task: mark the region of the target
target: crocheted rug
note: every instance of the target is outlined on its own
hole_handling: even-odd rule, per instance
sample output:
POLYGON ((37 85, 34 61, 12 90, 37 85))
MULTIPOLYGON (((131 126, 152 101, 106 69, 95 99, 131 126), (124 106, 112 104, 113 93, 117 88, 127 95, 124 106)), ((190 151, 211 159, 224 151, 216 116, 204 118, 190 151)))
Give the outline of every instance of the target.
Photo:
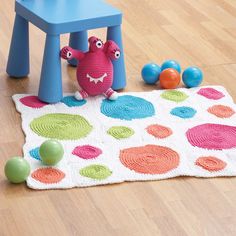
POLYGON ((181 176, 212 177, 219 176, 236 176, 236 106, 230 96, 224 88, 219 86, 209 86, 191 89, 163 90, 148 92, 139 92, 121 93, 117 101, 110 101, 101 96, 89 98, 84 101, 76 101, 72 95, 65 95, 61 102, 56 104, 47 104, 40 102, 36 96, 23 94, 13 95, 17 110, 21 113, 23 130, 26 136, 26 142, 23 148, 24 156, 29 162, 31 166, 31 173, 27 181, 28 186, 35 189, 69 188, 108 184, 129 181, 157 180, 181 176), (39 154, 39 145, 49 138, 59 140, 63 146, 65 152, 64 157, 60 163, 53 167, 45 166, 41 162, 39 154))

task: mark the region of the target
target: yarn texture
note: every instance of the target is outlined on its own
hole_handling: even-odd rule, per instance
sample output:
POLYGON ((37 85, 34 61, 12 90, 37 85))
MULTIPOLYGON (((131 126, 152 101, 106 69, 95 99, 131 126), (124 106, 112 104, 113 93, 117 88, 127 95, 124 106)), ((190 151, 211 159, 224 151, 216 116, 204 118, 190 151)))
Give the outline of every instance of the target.
POLYGON ((206 123, 208 124, 203 124, 192 128, 187 131, 186 134, 187 137, 189 142, 194 146, 196 146, 202 148, 213 149, 218 150, 235 148, 236 146, 236 126, 230 126, 226 125, 216 124, 206 123))
POLYGON ((30 124, 31 129, 37 134, 44 137, 49 138, 53 138, 61 140, 79 139, 84 137, 88 135, 92 129, 92 127, 87 120, 83 117, 78 115, 74 115, 59 113, 54 113, 52 114, 47 114, 38 118, 34 119, 30 124))
POLYGON ((209 156, 207 157, 199 157, 196 161, 196 165, 197 165, 209 171, 218 171, 223 170, 226 166, 227 164, 223 161, 215 157, 209 156))
POLYGON ((112 127, 106 132, 110 135, 117 139, 121 139, 128 138, 134 134, 134 131, 130 128, 123 126, 115 126, 113 127, 112 127))
POLYGON ((162 174, 167 172, 175 168, 179 165, 179 157, 178 153, 171 149, 167 147, 160 146, 154 145, 146 145, 148 146, 130 148, 122 150, 120 156, 121 163, 128 168, 135 171, 135 172, 147 174, 162 174))
POLYGON ((213 105, 215 106, 209 107, 207 111, 212 114, 220 118, 228 118, 235 114, 235 111, 230 107, 223 105, 213 105))
POLYGON ((76 100, 74 96, 67 96, 65 97, 61 100, 65 105, 66 105, 70 107, 84 106, 82 105, 86 104, 86 100, 84 100, 78 101, 77 98, 76 100))
POLYGON ((161 95, 161 97, 168 100, 173 101, 179 103, 177 102, 181 102, 187 99, 188 97, 188 95, 183 92, 176 90, 168 90, 164 92, 161 95))
POLYGON ((181 107, 177 107, 172 109, 170 113, 175 116, 185 119, 186 119, 194 117, 194 115, 195 115, 197 111, 194 109, 190 107, 183 106, 181 107))
POLYGON ((140 119, 152 116, 155 114, 155 110, 153 104, 150 102, 142 98, 128 95, 122 95, 124 96, 119 96, 117 100, 115 101, 103 100, 101 107, 101 111, 105 116, 117 119, 126 120, 140 119))
POLYGON ((102 180, 108 178, 112 173, 106 166, 100 165, 92 165, 85 167, 80 170, 80 174, 85 177, 92 178, 90 179, 102 180))
POLYGON ((167 137, 171 135, 173 133, 171 129, 167 127, 161 125, 155 124, 153 125, 151 125, 146 128, 148 133, 154 136, 154 137, 162 139, 167 137))
POLYGON ((156 90, 149 92, 134 92, 120 93, 116 101, 105 100, 103 96, 89 97, 82 101, 75 101, 72 94, 65 94, 61 102, 54 104, 48 104, 29 106, 28 100, 34 103, 38 104, 37 96, 30 94, 18 94, 13 96, 16 108, 21 113, 22 123, 22 128, 26 136, 26 142, 23 147, 24 158, 30 163, 31 173, 27 180, 27 186, 34 189, 64 189, 76 187, 83 187, 133 181, 141 181, 167 179, 179 176, 211 177, 222 176, 236 176, 236 114, 235 116, 236 106, 226 89, 220 86, 205 86, 188 89, 184 88, 173 90, 156 90), (63 145, 64 155, 61 161, 55 166, 46 166, 40 159, 38 149, 43 142, 50 138, 55 139, 63 145))
POLYGON ((92 159, 98 157, 101 153, 102 155, 102 150, 99 148, 89 145, 84 145, 82 146, 78 146, 73 150, 72 154, 77 156, 83 159, 92 159))
POLYGON ((33 172, 31 175, 32 178, 42 183, 47 184, 54 184, 60 182, 65 176, 65 174, 61 171, 57 169, 50 167, 46 168, 40 168, 33 172))
POLYGON ((206 87, 208 88, 201 88, 197 93, 202 96, 206 97, 206 98, 214 100, 218 100, 224 97, 225 95, 220 91, 214 88, 206 87))

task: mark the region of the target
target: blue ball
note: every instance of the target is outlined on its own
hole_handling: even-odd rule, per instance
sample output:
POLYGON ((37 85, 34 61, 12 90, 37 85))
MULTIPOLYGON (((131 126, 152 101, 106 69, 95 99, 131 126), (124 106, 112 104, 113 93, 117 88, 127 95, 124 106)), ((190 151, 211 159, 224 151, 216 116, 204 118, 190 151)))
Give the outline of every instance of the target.
POLYGON ((181 67, 179 63, 177 61, 173 60, 168 60, 166 61, 162 64, 161 69, 162 71, 168 68, 172 68, 176 70, 180 73, 181 73, 181 67))
POLYGON ((154 84, 159 80, 159 76, 161 72, 161 68, 156 64, 154 63, 150 63, 148 64, 147 64, 143 67, 141 72, 143 80, 148 84, 154 84))
POLYGON ((196 87, 200 85, 203 79, 203 74, 201 70, 197 67, 189 67, 183 72, 182 77, 183 83, 189 88, 196 87))

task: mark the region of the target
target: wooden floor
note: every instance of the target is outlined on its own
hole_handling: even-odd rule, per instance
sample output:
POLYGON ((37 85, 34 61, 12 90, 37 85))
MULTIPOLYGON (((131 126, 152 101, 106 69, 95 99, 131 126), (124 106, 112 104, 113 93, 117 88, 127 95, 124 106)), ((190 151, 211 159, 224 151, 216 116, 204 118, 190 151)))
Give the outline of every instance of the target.
MULTIPOLYGON (((14 17, 13 6, 14 0, 1 0, 0 15, 0 121, 1 125, 0 142, 0 235, 89 235, 135 235, 168 235, 172 236, 189 235, 207 235, 211 236, 220 235, 236 235, 236 178, 226 178, 204 179, 187 177, 161 181, 124 183, 110 186, 96 187, 58 191, 32 191, 24 185, 11 185, 6 181, 3 171, 5 162, 9 157, 22 154, 22 146, 24 142, 24 136, 21 130, 21 121, 20 116, 15 110, 11 97, 14 93, 37 93, 45 35, 33 26, 30 27, 31 63, 31 73, 29 77, 20 80, 8 78, 5 71, 14 17)), ((154 89, 143 83, 140 77, 140 72, 142 65, 150 61, 160 64, 166 59, 171 58, 176 59, 184 68, 190 65, 197 65, 203 69, 205 78, 204 84, 216 84, 226 86, 236 102, 236 0, 109 0, 113 5, 120 8, 124 12, 123 35, 128 82, 127 91, 141 91, 154 89)), ((75 69, 68 67, 63 60, 63 84, 65 92, 76 91, 75 69)), ((89 34, 95 34, 105 39, 105 30, 97 30, 89 34)), ((62 45, 67 45, 68 35, 63 35, 62 40, 62 45)))

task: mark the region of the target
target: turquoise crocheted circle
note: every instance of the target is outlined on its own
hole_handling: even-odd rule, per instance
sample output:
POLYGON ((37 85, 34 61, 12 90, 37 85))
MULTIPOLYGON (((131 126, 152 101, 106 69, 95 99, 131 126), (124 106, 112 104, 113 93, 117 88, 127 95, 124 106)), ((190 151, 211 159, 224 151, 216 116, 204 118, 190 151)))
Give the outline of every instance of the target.
POLYGON ((195 115, 197 111, 194 109, 190 107, 182 106, 181 107, 177 107, 172 109, 170 113, 175 116, 177 116, 184 119, 191 118, 195 115))
POLYGON ((105 116, 117 119, 126 120, 140 119, 152 116, 155 114, 155 110, 153 104, 150 102, 142 98, 134 96, 128 95, 123 95, 125 96, 120 96, 116 99, 118 100, 113 101, 106 99, 103 100, 101 106, 101 111, 105 116))
POLYGON ((37 147, 35 148, 30 150, 29 153, 31 157, 37 160, 38 160, 42 161, 41 160, 39 153, 39 147, 37 147))
POLYGON ((84 106, 82 105, 86 104, 87 101, 86 100, 82 100, 80 101, 74 98, 76 97, 73 96, 65 96, 67 97, 62 97, 64 98, 60 101, 69 107, 73 107, 84 106))

